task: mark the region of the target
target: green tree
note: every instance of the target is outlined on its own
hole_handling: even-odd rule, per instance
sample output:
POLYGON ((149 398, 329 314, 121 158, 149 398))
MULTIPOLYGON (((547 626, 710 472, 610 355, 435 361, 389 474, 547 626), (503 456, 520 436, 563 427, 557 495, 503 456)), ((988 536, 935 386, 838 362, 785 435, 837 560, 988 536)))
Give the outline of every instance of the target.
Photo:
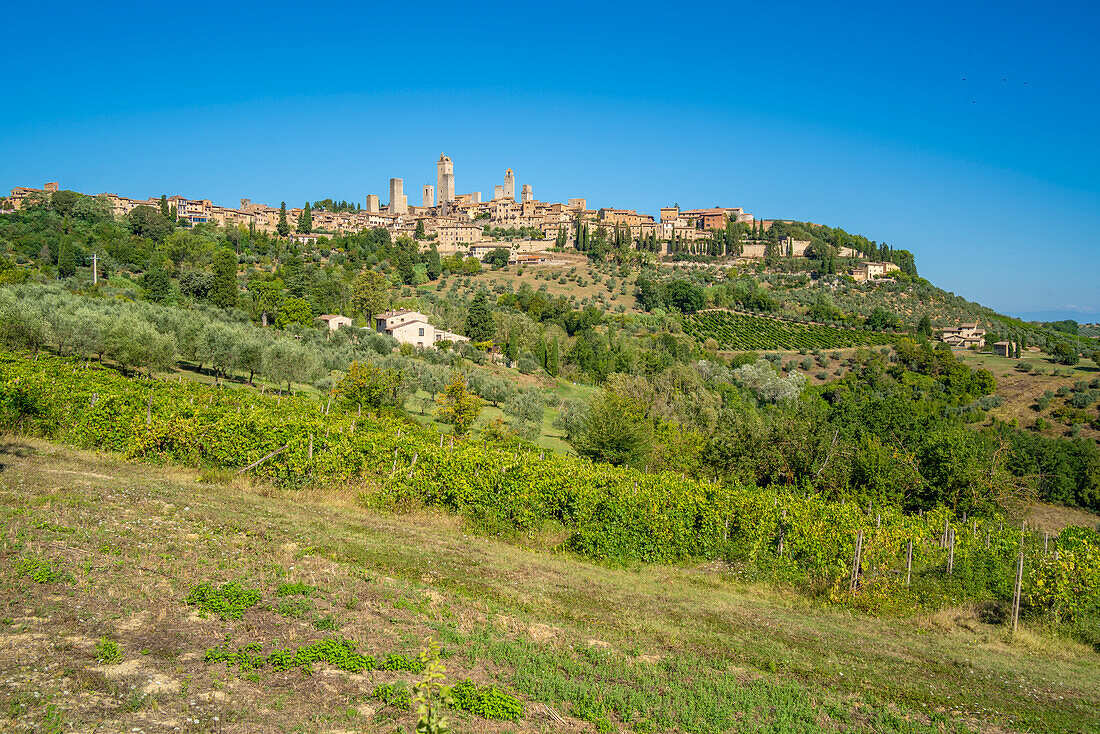
POLYGON ((665 301, 672 307, 684 313, 693 313, 703 308, 706 302, 705 295, 702 289, 687 280, 674 280, 665 287, 665 301))
POLYGON ((551 342, 548 350, 545 369, 550 376, 554 377, 558 376, 560 369, 560 349, 558 340, 555 337, 551 342))
POLYGON ((489 342, 493 340, 495 333, 495 323, 484 292, 479 292, 475 297, 468 311, 464 326, 465 334, 474 342, 489 342))
POLYGON ((276 327, 285 328, 293 323, 305 327, 309 327, 313 325, 314 314, 309 304, 305 299, 297 297, 290 297, 285 299, 276 319, 276 327))
POLYGON ((545 403, 540 393, 535 389, 517 390, 504 405, 503 412, 511 418, 510 424, 513 430, 518 434, 529 440, 534 439, 540 432, 544 411, 545 403))
POLYGON ((157 209, 144 204, 131 210, 127 217, 129 228, 134 235, 151 239, 158 242, 162 241, 172 229, 172 223, 157 209))
POLYGON ((277 232, 280 237, 286 237, 289 233, 289 225, 287 219, 287 214, 285 201, 280 203, 279 217, 277 227, 277 232))
POLYGON ((574 447, 580 455, 619 466, 640 466, 650 451, 652 440, 651 425, 641 405, 629 397, 606 392, 591 402, 579 432, 572 440, 574 447))
POLYGON ((437 280, 440 276, 442 272, 442 265, 440 255, 434 241, 430 247, 426 262, 426 276, 431 281, 437 280))
POLYGON ((273 322, 282 306, 283 298, 283 282, 277 278, 270 279, 254 278, 248 283, 248 289, 252 297, 253 316, 261 321, 262 326, 266 327, 273 322))
POLYGON ((160 302, 170 298, 172 291, 172 281, 167 271, 163 268, 158 266, 146 271, 142 279, 142 286, 148 299, 155 302, 160 302))
POLYGON ((455 434, 460 436, 465 434, 474 423, 479 415, 482 407, 480 398, 469 391, 466 381, 462 374, 456 371, 437 399, 438 408, 436 414, 438 419, 442 422, 453 426, 455 434))
POLYGON ((918 323, 916 331, 917 334, 929 338, 932 336, 932 325, 929 316, 926 314, 921 317, 918 323))
POLYGON ((383 275, 373 270, 368 270, 361 271, 354 284, 351 300, 351 304, 354 309, 362 314, 369 320, 376 314, 385 310, 388 302, 388 282, 383 275))
POLYGON ((426 235, 424 221, 423 219, 418 219, 415 227, 414 234, 414 240, 419 241, 424 239, 426 235))
POLYGON ((298 233, 307 234, 311 233, 312 229, 312 212, 310 203, 307 201, 305 204, 303 209, 298 218, 296 230, 298 233))
POLYGON ((1077 349, 1068 342, 1060 342, 1054 346, 1051 352, 1053 359, 1060 364, 1067 365, 1078 365, 1080 358, 1077 349))
POLYGON ((236 307, 238 300, 237 268, 238 264, 237 256, 233 251, 223 247, 215 253, 212 265, 214 281, 210 299, 214 305, 224 308, 236 307))
POLYGON ((482 260, 482 264, 492 266, 495 270, 507 266, 510 256, 510 251, 504 248, 498 247, 483 256, 482 260))

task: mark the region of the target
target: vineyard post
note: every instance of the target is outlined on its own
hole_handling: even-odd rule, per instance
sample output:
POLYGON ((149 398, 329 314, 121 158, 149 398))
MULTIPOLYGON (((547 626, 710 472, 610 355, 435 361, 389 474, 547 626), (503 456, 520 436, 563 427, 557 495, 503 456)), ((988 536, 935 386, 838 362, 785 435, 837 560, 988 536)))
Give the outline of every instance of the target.
POLYGON ((876 528, 882 527, 881 526, 881 514, 879 513, 877 514, 876 515, 876 528))
POLYGON ((1013 634, 1017 631, 1021 596, 1024 557, 1023 544, 1023 540, 1021 537, 1021 547, 1018 555, 1011 620, 1013 634))
POLYGON ((311 432, 310 436, 308 452, 308 459, 311 463, 313 458, 314 438, 314 434, 311 432))
POLYGON ((331 393, 328 397, 328 399, 325 410, 325 414, 327 417, 330 413, 331 403, 332 401, 332 397, 331 393))
POLYGON ((946 548, 948 539, 949 527, 949 520, 946 516, 945 519, 944 528, 941 536, 940 543, 941 548, 946 548))
POLYGON ((1048 555, 1049 541, 1049 532, 1045 531, 1044 533, 1043 548, 1043 554, 1044 556, 1048 555))
MULTIPOLYGON (((785 533, 785 525, 781 522, 777 547, 777 556, 782 556, 784 551, 785 533)), ((786 521, 786 510, 783 508, 781 515, 783 521, 786 521)))
POLYGON ((911 575, 913 551, 913 542, 911 538, 907 543, 906 560, 906 586, 909 587, 911 582, 911 575))
POLYGON ((949 548, 947 566, 947 575, 953 575, 954 552, 955 546, 955 531, 953 527, 949 531, 948 544, 949 548))
POLYGON ((854 592, 858 586, 863 536, 863 531, 859 530, 856 537, 856 541, 853 556, 853 562, 850 583, 850 591, 854 592))
POLYGON ((151 416, 152 394, 152 390, 150 390, 148 398, 147 406, 146 425, 151 425, 151 416))
POLYGON ((990 546, 990 531, 987 527, 985 538, 985 547, 988 549, 990 546))

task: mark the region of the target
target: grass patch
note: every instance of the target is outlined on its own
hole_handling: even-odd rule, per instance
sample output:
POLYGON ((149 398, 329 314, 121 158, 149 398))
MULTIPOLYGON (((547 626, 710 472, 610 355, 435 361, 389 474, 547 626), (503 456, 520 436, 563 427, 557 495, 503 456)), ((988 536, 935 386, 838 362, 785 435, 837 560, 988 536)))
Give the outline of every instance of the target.
POLYGON ((258 590, 244 587, 239 582, 229 582, 217 588, 206 582, 192 587, 186 598, 186 603, 198 607, 201 613, 217 615, 223 619, 240 619, 245 611, 260 602, 261 594, 258 590))

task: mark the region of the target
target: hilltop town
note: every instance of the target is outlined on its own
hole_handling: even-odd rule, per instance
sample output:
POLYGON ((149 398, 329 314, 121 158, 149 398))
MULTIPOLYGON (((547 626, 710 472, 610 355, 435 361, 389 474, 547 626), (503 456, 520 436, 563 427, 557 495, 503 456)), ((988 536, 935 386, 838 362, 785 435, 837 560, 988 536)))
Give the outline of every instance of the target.
MULTIPOLYGON (((467 253, 478 258, 499 246, 500 230, 523 232, 522 238, 510 238, 510 249, 518 255, 568 247, 584 249, 586 236, 593 237, 600 226, 614 232, 616 244, 629 240, 630 247, 662 255, 678 253, 721 255, 760 260, 768 254, 768 244, 754 234, 768 232, 775 220, 759 220, 741 206, 686 209, 675 206, 661 207, 658 218, 632 209, 605 207, 590 210, 586 198, 572 198, 565 202, 546 202, 535 199, 532 185, 523 183, 517 200, 515 173, 507 168, 501 184, 495 185, 491 199, 484 199, 481 191, 456 194, 454 162, 442 152, 437 163, 437 183, 423 185, 420 205, 410 204, 401 178, 390 178, 388 203, 382 204, 378 194, 367 194, 364 205, 319 206, 277 207, 242 198, 237 208, 215 204, 211 199, 190 199, 177 195, 139 199, 112 193, 100 194, 116 217, 124 217, 140 206, 166 207, 175 219, 192 226, 209 223, 267 233, 279 233, 281 217, 291 237, 310 244, 325 234, 351 233, 381 227, 394 239, 408 237, 435 244, 441 255, 467 253), (736 241, 730 227, 738 224, 736 241)), ((52 181, 39 189, 21 186, 13 188, 6 202, 0 202, 0 208, 19 210, 30 199, 59 191, 60 184, 52 181)), ((810 256, 811 241, 784 236, 773 243, 778 254, 796 258, 810 256)), ((858 280, 873 278, 898 269, 893 263, 866 263, 851 273, 858 280)), ((857 255, 851 248, 840 248, 840 258, 857 255)))

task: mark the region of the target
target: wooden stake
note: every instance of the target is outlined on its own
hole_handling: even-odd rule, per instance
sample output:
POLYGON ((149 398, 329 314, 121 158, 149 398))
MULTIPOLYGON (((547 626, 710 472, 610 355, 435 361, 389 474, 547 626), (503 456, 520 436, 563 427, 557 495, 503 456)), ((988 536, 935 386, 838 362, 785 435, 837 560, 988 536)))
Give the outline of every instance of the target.
POLYGON ((906 561, 906 586, 909 587, 911 580, 911 574, 913 551, 913 541, 910 539, 907 544, 906 561))
POLYGON ((853 557, 853 562, 850 581, 850 591, 853 592, 857 589, 860 570, 860 564, 863 536, 863 532, 861 529, 857 534, 855 547, 853 557))
POLYGON ((147 404, 147 410, 146 423, 147 425, 151 424, 151 412, 152 396, 152 392, 150 391, 147 404))
POLYGON ((953 527, 949 531, 948 545, 949 549, 947 565, 947 575, 953 575, 954 550, 955 542, 955 531, 953 527))
POLYGON ((285 450, 289 447, 289 443, 271 452, 262 458, 244 468, 241 469, 236 473, 241 474, 252 469, 285 450))
POLYGON ((1021 543, 1021 549, 1018 555, 1016 578, 1015 582, 1012 612, 1011 618, 1012 632, 1016 633, 1018 626, 1019 612, 1021 597, 1024 556, 1022 542, 1021 543))
POLYGON ((314 440, 314 436, 311 432, 308 453, 308 460, 312 462, 313 454, 314 440))

